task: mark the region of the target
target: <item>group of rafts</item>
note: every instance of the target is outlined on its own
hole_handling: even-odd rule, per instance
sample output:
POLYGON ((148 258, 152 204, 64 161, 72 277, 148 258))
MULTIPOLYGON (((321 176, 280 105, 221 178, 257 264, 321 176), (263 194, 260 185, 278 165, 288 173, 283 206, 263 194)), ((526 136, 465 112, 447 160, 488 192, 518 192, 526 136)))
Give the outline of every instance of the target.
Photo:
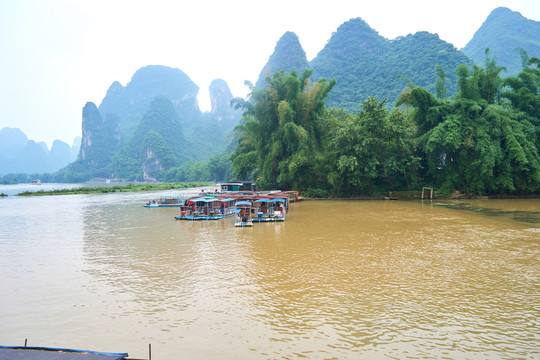
POLYGON ((282 192, 262 193, 247 191, 237 191, 239 192, 213 193, 200 194, 199 196, 186 199, 175 199, 171 196, 167 199, 162 199, 157 202, 147 203, 146 207, 180 207, 180 215, 174 218, 178 220, 216 220, 228 217, 235 216, 235 226, 242 227, 251 226, 256 222, 276 222, 285 220, 290 201, 294 201, 298 199, 297 192, 282 192))

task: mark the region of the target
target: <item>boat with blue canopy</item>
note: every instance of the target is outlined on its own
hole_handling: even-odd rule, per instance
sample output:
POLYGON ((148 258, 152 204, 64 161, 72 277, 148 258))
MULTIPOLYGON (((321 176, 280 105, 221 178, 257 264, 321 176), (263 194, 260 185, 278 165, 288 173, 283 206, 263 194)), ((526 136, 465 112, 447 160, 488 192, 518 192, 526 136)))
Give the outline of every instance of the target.
POLYGON ((281 198, 261 198, 253 201, 253 206, 255 209, 255 213, 257 216, 253 217, 253 222, 271 222, 284 221, 286 213, 286 205, 285 207, 286 200, 281 198))
POLYGON ((235 204, 235 211, 236 215, 235 226, 238 227, 248 227, 253 225, 252 216, 252 202, 243 200, 245 201, 237 201, 235 204))

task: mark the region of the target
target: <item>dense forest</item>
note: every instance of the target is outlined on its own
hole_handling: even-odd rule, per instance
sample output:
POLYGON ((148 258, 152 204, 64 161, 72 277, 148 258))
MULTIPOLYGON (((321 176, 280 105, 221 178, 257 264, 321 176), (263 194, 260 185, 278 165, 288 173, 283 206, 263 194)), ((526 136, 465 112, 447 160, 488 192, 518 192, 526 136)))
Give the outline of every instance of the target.
POLYGON ((386 105, 386 99, 369 98, 361 103, 361 109, 354 114, 342 108, 328 108, 323 104, 336 82, 322 79, 314 83, 310 81, 311 70, 306 70, 303 74, 279 72, 267 78, 267 88, 254 88, 247 101, 239 100, 237 104, 245 110, 241 124, 237 127, 238 145, 231 156, 233 175, 238 178, 254 178, 259 188, 298 189, 312 196, 335 196, 380 195, 392 190, 419 189, 426 184, 435 187, 443 197, 456 190, 469 194, 530 194, 540 191, 540 60, 536 57, 524 59, 524 69, 516 76, 503 79, 500 74, 504 69, 497 64, 487 49, 484 66, 461 65, 456 69, 458 93, 453 97, 447 99, 446 74, 439 66, 436 70, 438 77, 435 95, 420 86, 413 86, 405 90, 390 110, 386 105))

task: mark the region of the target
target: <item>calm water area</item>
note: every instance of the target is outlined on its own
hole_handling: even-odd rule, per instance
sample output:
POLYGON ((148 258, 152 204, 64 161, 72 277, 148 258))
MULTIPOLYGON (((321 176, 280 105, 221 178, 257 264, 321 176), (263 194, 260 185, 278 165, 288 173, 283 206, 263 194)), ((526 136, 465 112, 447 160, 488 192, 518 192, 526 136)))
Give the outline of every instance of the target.
POLYGON ((152 344, 152 359, 540 359, 540 200, 382 201, 311 200, 292 204, 285 223, 257 223, 251 228, 234 228, 234 219, 198 222, 174 220, 179 210, 142 207, 159 193, 115 193, 111 194, 0 198, 0 345, 30 345, 129 353, 132 358, 148 358, 148 344, 152 344))

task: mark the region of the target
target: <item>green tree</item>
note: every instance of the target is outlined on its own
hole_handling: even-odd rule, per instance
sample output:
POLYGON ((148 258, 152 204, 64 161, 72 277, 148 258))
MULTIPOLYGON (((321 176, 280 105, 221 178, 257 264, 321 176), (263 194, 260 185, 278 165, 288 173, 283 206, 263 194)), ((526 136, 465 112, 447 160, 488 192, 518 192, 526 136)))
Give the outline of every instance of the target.
MULTIPOLYGON (((481 194, 503 192, 535 192, 540 188, 540 163, 535 132, 539 130, 530 120, 535 118, 520 111, 499 104, 499 98, 508 98, 517 106, 523 102, 513 91, 501 92, 503 82, 500 77, 501 67, 497 67, 494 59, 487 52, 485 68, 474 67, 472 73, 464 66, 458 67, 458 85, 460 92, 453 102, 438 102, 424 89, 416 88, 400 98, 401 102, 415 107, 414 118, 419 128, 418 145, 425 160, 425 179, 433 182, 446 193, 455 190, 481 194)), ((514 85, 516 89, 524 89, 524 83, 515 78, 507 83, 514 85)))
POLYGON ((466 65, 460 65, 457 70, 458 78, 459 98, 477 101, 481 99, 485 100, 490 104, 494 104, 498 99, 499 93, 503 84, 502 78, 500 77, 500 73, 507 69, 497 66, 496 63, 495 58, 490 55, 489 49, 485 49, 485 61, 484 68, 477 66, 473 66, 473 71, 471 75, 466 65))
POLYGON ((221 154, 219 155, 215 155, 207 161, 208 171, 210 175, 210 179, 207 180, 216 182, 221 181, 228 181, 233 178, 231 170, 231 163, 228 154, 221 154))
POLYGON ((537 126, 540 126, 540 59, 535 57, 528 59, 527 56, 527 61, 522 72, 520 72, 517 76, 505 78, 503 83, 506 87, 504 91, 501 93, 501 97, 510 101, 511 105, 517 110, 524 112, 531 117, 531 121, 537 126))
POLYGON ((329 182, 334 186, 334 192, 338 194, 345 190, 350 193, 359 193, 370 194, 374 192, 373 186, 388 189, 406 188, 417 182, 415 176, 419 160, 414 153, 414 140, 416 133, 416 127, 409 117, 402 111, 398 109, 390 111, 385 108, 385 101, 380 101, 374 98, 361 102, 362 108, 354 117, 338 111, 331 112, 333 121, 332 131, 331 152, 335 158, 335 167, 329 176, 329 182))
POLYGON ((446 81, 446 74, 442 66, 438 65, 437 65, 435 69, 436 69, 437 79, 435 86, 437 97, 439 99, 443 100, 447 98, 446 81))
POLYGON ((322 79, 312 84, 310 78, 312 70, 305 70, 299 78, 295 71, 288 74, 282 71, 275 73, 272 78, 266 78, 267 89, 256 88, 252 90, 248 101, 237 100, 237 106, 242 107, 244 111, 242 122, 236 129, 238 136, 238 145, 231 157, 235 175, 255 175, 258 188, 305 189, 317 186, 317 182, 324 181, 324 176, 321 172, 318 159, 323 143, 323 123, 326 110, 324 99, 336 82, 322 79))

